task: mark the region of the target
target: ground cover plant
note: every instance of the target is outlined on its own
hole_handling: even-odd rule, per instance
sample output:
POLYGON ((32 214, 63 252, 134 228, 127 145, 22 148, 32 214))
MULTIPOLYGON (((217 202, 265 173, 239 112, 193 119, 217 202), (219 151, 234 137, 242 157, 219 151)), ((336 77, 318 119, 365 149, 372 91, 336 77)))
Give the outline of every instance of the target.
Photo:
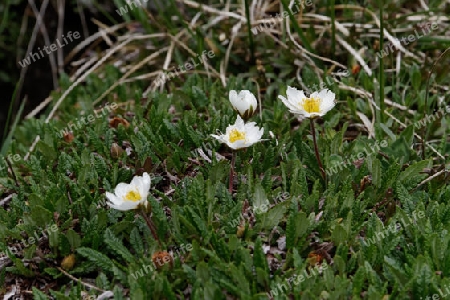
POLYGON ((450 3, 443 1, 418 2, 348 1, 181 1, 157 2, 157 8, 117 1, 113 2, 124 23, 104 27, 71 55, 76 69, 59 77, 60 89, 53 91, 47 104, 15 125, 2 148, 0 170, 0 293, 7 299, 155 299, 444 299, 450 295, 450 246, 449 125, 449 18, 450 3), (100 40, 106 41, 107 49, 83 49, 100 40))

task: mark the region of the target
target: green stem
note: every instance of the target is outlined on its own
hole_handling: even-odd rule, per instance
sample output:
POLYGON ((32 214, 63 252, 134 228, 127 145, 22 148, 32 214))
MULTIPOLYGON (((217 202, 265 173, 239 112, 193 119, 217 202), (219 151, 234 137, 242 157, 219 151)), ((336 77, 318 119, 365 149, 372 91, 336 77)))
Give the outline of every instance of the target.
POLYGON ((316 158, 318 162, 320 171, 321 171, 322 176, 326 181, 326 175, 321 161, 319 152, 316 139, 315 130, 314 119, 312 118, 310 118, 310 122, 312 135, 313 139, 314 147, 316 158))

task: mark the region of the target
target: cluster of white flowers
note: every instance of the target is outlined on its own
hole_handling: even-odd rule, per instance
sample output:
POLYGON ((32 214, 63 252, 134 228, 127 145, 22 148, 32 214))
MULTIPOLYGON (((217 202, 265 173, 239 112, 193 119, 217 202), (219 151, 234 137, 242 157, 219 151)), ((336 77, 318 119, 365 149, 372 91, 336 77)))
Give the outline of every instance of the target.
MULTIPOLYGON (((227 127, 225 135, 211 135, 221 142, 226 144, 234 150, 248 147, 260 141, 263 134, 264 130, 257 127, 255 122, 245 124, 242 118, 247 119, 255 113, 257 108, 257 99, 249 90, 243 90, 239 92, 232 90, 229 93, 229 99, 233 107, 239 114, 235 123, 227 127)), ((324 115, 335 106, 335 94, 329 90, 324 89, 319 92, 312 93, 310 97, 306 97, 304 92, 288 86, 287 93, 287 98, 280 95, 279 97, 292 113, 300 115, 309 118, 315 118, 324 115)))
POLYGON ((248 90, 243 90, 239 92, 232 90, 229 93, 229 99, 233 107, 239 114, 237 117, 235 124, 227 126, 225 134, 218 135, 211 135, 221 142, 227 144, 231 149, 235 150, 248 147, 260 141, 265 129, 257 127, 255 122, 245 123, 242 118, 247 119, 254 115, 257 108, 257 101, 255 96, 248 90))
MULTIPOLYGON (((244 119, 246 120, 253 116, 257 109, 258 103, 256 98, 249 90, 243 90, 239 92, 232 90, 229 93, 229 99, 234 109, 239 113, 235 123, 227 127, 225 134, 217 135, 212 136, 232 149, 236 150, 249 147, 258 142, 262 141, 262 136, 265 129, 257 127, 255 122, 244 123, 244 119)), ((323 116, 335 106, 335 94, 327 89, 312 93, 310 97, 306 97, 304 92, 288 86, 286 93, 288 97, 278 96, 291 112, 309 118, 314 118, 323 116)), ((141 176, 135 176, 132 180, 130 184, 123 183, 119 183, 115 189, 114 194, 107 192, 106 196, 109 201, 108 205, 112 208, 124 211, 147 207, 147 197, 149 193, 151 180, 149 174, 145 173, 141 176)))

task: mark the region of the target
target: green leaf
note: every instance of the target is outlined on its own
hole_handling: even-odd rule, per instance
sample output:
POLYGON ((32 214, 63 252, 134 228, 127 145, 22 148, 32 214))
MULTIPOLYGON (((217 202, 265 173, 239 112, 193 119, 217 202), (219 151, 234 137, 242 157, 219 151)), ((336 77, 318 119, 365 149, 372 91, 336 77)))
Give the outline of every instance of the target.
POLYGON ((87 258, 91 261, 93 262, 99 267, 106 271, 106 270, 111 271, 114 265, 113 261, 105 255, 95 250, 89 248, 83 247, 77 248, 77 252, 81 255, 87 258))
POLYGON ((42 292, 34 287, 32 288, 33 294, 33 299, 38 300, 48 300, 49 298, 42 292))
POLYGON ((345 243, 347 240, 347 233, 343 226, 340 224, 338 224, 333 231, 331 236, 331 240, 336 244, 345 243))
POLYGON ((255 184, 254 198, 253 203, 253 209, 254 211, 258 210, 263 207, 263 205, 267 204, 268 199, 267 198, 266 194, 261 184, 259 182, 255 184))
POLYGON ((400 181, 405 185, 407 181, 411 181, 410 180, 418 175, 424 175, 419 173, 422 172, 424 168, 427 168, 430 164, 430 160, 424 160, 416 163, 410 166, 400 173, 399 178, 400 181))
POLYGON ((379 160, 375 157, 370 157, 368 158, 369 164, 369 170, 372 174, 372 181, 375 186, 379 188, 380 186, 381 188, 382 181, 382 177, 381 173, 382 169, 381 168, 381 164, 379 160))
POLYGON ((298 213, 292 213, 289 218, 286 226, 286 243, 287 249, 291 249, 296 246, 298 239, 302 237, 302 236, 307 230, 310 224, 309 220, 304 212, 300 212, 298 213))
POLYGON ((413 88, 417 91, 420 89, 421 85, 421 74, 420 70, 416 64, 414 64, 411 69, 410 71, 411 75, 411 83, 413 88))
POLYGON ((397 280, 397 281, 402 287, 406 285, 410 279, 410 277, 402 270, 397 261, 389 257, 385 256, 384 261, 387 267, 397 280))
POLYGON ((379 125, 384 132, 393 140, 391 141, 395 141, 397 139, 396 135, 392 132, 390 128, 383 123, 380 123, 379 125))
POLYGON ((209 237, 209 233, 207 229, 206 225, 203 219, 195 212, 193 208, 189 206, 189 207, 186 208, 187 210, 190 214, 195 224, 197 229, 199 232, 203 237, 203 238, 207 238, 209 237))
POLYGON ((37 145, 37 150, 39 150, 45 158, 49 160, 50 161, 55 161, 57 157, 56 150, 55 152, 54 148, 45 143, 41 140, 37 145))
POLYGON ((138 228, 133 228, 130 235, 130 242, 132 246, 139 255, 143 255, 144 251, 144 244, 141 236, 140 236, 138 228))
POLYGON ((72 248, 73 249, 74 249, 78 248, 81 244, 81 239, 79 235, 73 229, 69 229, 65 235, 69 242, 72 248))
POLYGON ((129 263, 131 263, 135 261, 134 257, 123 244, 122 241, 117 238, 109 228, 107 230, 106 228, 104 235, 104 239, 107 245, 114 251, 120 255, 129 263))
POLYGON ((281 219, 283 218, 285 213, 287 209, 285 202, 282 202, 273 207, 266 213, 262 214, 260 223, 261 229, 271 229, 279 224, 281 219))
POLYGON ((261 239, 258 237, 256 241, 254 246, 254 250, 253 257, 254 265, 256 268, 260 268, 265 271, 268 271, 268 266, 267 262, 266 257, 263 250, 262 243, 261 239))
POLYGON ((31 214, 31 216, 36 225, 44 227, 50 223, 53 219, 53 215, 52 212, 40 205, 36 205, 33 210, 31 214))

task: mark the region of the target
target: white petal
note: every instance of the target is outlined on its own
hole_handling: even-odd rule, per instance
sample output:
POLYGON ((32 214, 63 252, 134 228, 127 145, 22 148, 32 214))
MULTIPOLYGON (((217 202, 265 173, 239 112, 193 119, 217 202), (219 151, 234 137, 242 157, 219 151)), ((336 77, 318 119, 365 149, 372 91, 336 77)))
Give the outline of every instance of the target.
POLYGON ((226 141, 224 137, 226 136, 224 135, 219 135, 221 136, 212 134, 210 135, 215 138, 221 142, 221 143, 225 143, 226 141))
POLYGON ((107 205, 114 209, 123 211, 126 209, 122 209, 122 206, 120 205, 115 205, 109 202, 107 202, 107 205))
POLYGON ((227 145, 231 148, 236 150, 239 149, 244 148, 249 146, 247 145, 245 140, 237 140, 237 141, 233 143, 227 142, 227 145))
POLYGON ((249 95, 250 99, 250 103, 253 107, 254 110, 256 110, 258 106, 258 102, 256 97, 253 93, 249 92, 250 96, 249 95))
POLYGON ((229 99, 234 109, 238 111, 240 115, 241 114, 244 114, 247 109, 248 105, 244 99, 242 99, 241 94, 237 94, 236 91, 232 90, 234 91, 230 91, 229 95, 229 99))
POLYGON ((127 201, 126 201, 119 205, 116 205, 112 203, 107 203, 110 207, 119 210, 124 211, 136 209, 139 204, 139 202, 127 201))
POLYGON ((229 136, 231 132, 233 129, 237 129, 236 126, 237 125, 229 125, 226 129, 224 136, 223 134, 222 136, 224 140, 228 140, 229 138, 229 136))
POLYGON ((335 95, 333 92, 326 90, 324 90, 319 93, 323 95, 320 107, 320 112, 324 115, 335 106, 335 95))
POLYGON ((260 141, 262 136, 264 132, 264 128, 258 129, 260 128, 255 128, 253 129, 252 129, 249 140, 253 143, 256 143, 260 141))
POLYGON ((247 92, 249 91, 241 91, 238 95, 237 100, 235 104, 235 108, 239 111, 239 113, 243 115, 249 108, 250 106, 250 104, 247 97, 247 92))
POLYGON ((259 134, 259 132, 260 128, 256 126, 256 124, 255 122, 251 122, 251 123, 246 124, 246 128, 245 128, 247 136, 254 136, 259 134))
MULTIPOLYGON (((237 118, 235 124, 234 123, 235 128, 241 131, 245 128, 244 127, 245 124, 243 120, 240 115, 237 115, 237 118)), ((227 129, 228 131, 228 128, 227 129)))
POLYGON ((279 94, 278 98, 281 99, 284 104, 289 110, 294 111, 298 110, 299 108, 295 106, 289 101, 288 100, 288 99, 280 95, 279 94))
POLYGON ((151 184, 151 178, 147 172, 144 172, 142 177, 143 189, 143 193, 142 197, 145 199, 146 199, 150 190, 151 184))
POLYGON ((235 90, 230 90, 229 93, 229 100, 232 102, 237 100, 238 96, 237 91, 235 90))
POLYGON ((248 90, 244 90, 240 93, 245 100, 245 101, 247 104, 249 110, 251 105, 255 111, 257 107, 257 100, 255 96, 248 90))
POLYGON ((245 124, 244 129, 244 130, 248 130, 246 129, 257 127, 257 126, 256 122, 249 122, 245 124))
POLYGON ((294 105, 295 105, 299 102, 303 101, 306 97, 303 91, 301 89, 300 91, 295 88, 288 86, 286 93, 287 96, 289 101, 290 102, 294 105))
POLYGON ((145 185, 149 185, 149 188, 151 183, 151 178, 147 172, 144 172, 142 176, 143 181, 145 185))
POLYGON ((300 109, 296 111, 291 111, 291 112, 302 116, 306 118, 311 118, 309 117, 313 116, 314 113, 309 113, 303 109, 300 109))
POLYGON ((149 191, 145 189, 145 185, 143 181, 139 181, 135 187, 139 193, 140 197, 140 201, 147 198, 148 193, 149 191))
POLYGON ((142 177, 140 176, 134 176, 130 184, 131 188, 135 187, 139 185, 142 185, 142 177))
POLYGON ((320 98, 319 92, 316 91, 314 92, 311 94, 310 93, 310 98, 320 98))
POLYGON ((105 195, 108 200, 113 203, 117 205, 121 204, 123 201, 122 199, 111 193, 110 192, 106 192, 105 195))
POLYGON ((138 191, 141 197, 141 199, 146 199, 147 196, 149 192, 150 186, 150 178, 148 174, 149 173, 144 173, 143 176, 135 176, 132 181, 130 185, 133 188, 137 188, 138 191))
POLYGON ((231 103, 235 110, 236 110, 240 113, 239 114, 243 115, 252 107, 255 111, 257 106, 257 101, 254 95, 248 90, 243 90, 238 93, 234 90, 229 91, 229 99, 231 103))
POLYGON ((124 198, 131 189, 131 186, 129 184, 123 183, 119 183, 116 187, 114 192, 116 196, 122 199, 124 198))
POLYGON ((256 137, 258 141, 261 140, 262 137, 264 133, 264 128, 260 128, 256 133, 256 137))

